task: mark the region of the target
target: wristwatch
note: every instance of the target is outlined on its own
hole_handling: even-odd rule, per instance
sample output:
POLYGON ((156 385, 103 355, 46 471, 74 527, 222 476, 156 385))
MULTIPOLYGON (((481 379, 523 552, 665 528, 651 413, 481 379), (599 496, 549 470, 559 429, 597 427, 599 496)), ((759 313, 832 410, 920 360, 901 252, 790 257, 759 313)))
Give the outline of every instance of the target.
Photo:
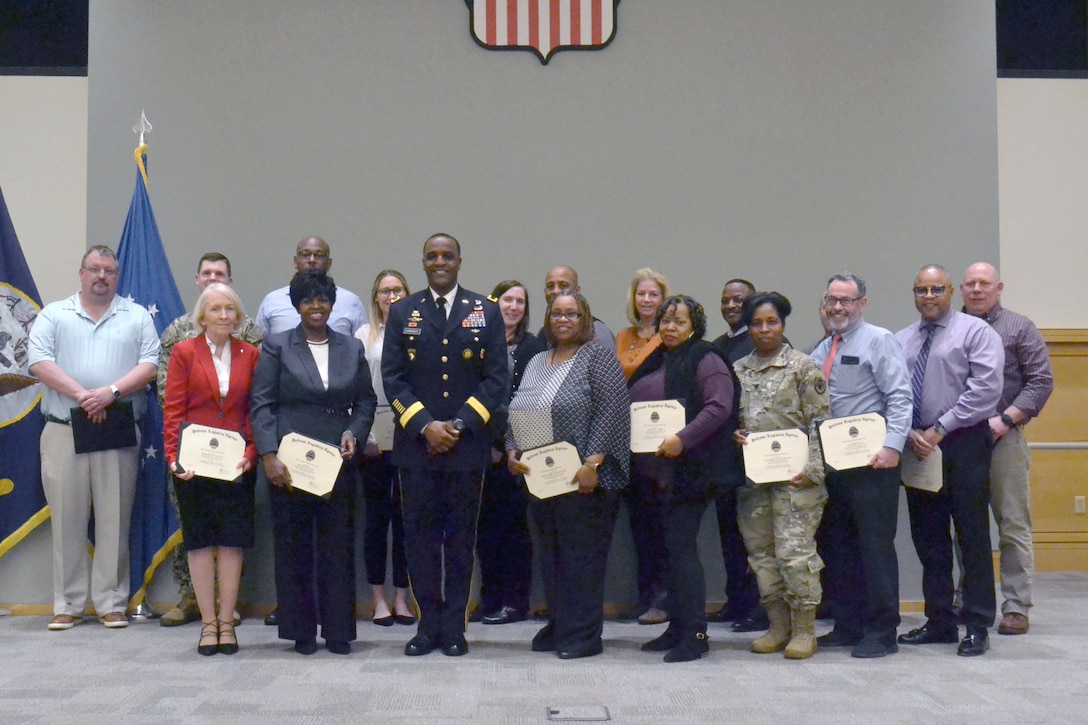
POLYGON ((592 463, 587 461, 583 464, 595 473, 597 473, 600 466, 601 462, 592 463))
POLYGON ((1016 425, 1015 421, 1006 413, 1002 412, 1000 416, 1001 421, 1010 429, 1015 427, 1016 425))
POLYGON ((947 432, 943 425, 938 421, 933 424, 933 429, 939 434, 943 437, 947 437, 947 432))
POLYGON ((114 399, 115 400, 119 400, 121 397, 121 393, 119 389, 115 384, 108 385, 114 399))

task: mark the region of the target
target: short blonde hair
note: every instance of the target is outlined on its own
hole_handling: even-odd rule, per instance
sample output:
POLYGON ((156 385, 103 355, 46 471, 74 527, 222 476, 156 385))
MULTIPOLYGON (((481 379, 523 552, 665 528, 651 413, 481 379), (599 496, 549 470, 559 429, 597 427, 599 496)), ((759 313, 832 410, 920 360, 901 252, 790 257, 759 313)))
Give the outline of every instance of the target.
POLYGON ((670 295, 668 278, 663 274, 648 268, 643 268, 636 271, 632 278, 626 306, 626 314, 629 321, 635 326, 639 326, 639 318, 635 304, 635 296, 639 284, 644 281, 653 281, 660 288, 662 300, 670 295))
POLYGON ((220 294, 226 297, 234 306, 237 312, 236 331, 245 319, 245 315, 241 299, 231 287, 222 283, 213 283, 205 287, 194 306, 192 314, 192 325, 198 335, 204 332, 202 320, 208 306, 208 299, 211 294, 220 294))

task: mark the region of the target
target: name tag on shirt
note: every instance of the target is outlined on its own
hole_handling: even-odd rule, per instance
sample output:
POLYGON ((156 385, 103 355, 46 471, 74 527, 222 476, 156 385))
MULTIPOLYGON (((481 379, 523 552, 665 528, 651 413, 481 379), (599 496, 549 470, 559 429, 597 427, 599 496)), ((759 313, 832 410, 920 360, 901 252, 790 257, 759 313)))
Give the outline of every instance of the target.
POLYGON ((842 356, 841 360, 841 364, 846 365, 856 365, 860 364, 859 358, 855 356, 842 356))

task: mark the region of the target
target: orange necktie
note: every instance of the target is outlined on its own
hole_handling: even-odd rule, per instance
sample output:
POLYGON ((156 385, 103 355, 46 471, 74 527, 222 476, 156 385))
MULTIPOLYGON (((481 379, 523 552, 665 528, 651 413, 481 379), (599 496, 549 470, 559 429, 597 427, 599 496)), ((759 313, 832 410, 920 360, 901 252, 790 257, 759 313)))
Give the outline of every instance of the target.
POLYGON ((829 382, 831 370, 836 356, 839 344, 842 338, 841 334, 836 332, 833 335, 830 351, 823 363, 822 370, 825 381, 829 382))

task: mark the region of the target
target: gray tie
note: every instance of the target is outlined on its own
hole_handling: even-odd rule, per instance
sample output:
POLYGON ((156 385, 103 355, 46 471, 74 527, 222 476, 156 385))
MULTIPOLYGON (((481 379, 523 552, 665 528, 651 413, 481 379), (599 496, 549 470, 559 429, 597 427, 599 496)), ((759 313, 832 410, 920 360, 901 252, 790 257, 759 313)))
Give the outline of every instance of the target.
POLYGON ((936 323, 929 323, 922 328, 926 333, 926 338, 918 354, 912 374, 913 414, 912 427, 917 428, 921 427, 920 411, 922 391, 926 367, 934 333, 937 327, 936 323))

